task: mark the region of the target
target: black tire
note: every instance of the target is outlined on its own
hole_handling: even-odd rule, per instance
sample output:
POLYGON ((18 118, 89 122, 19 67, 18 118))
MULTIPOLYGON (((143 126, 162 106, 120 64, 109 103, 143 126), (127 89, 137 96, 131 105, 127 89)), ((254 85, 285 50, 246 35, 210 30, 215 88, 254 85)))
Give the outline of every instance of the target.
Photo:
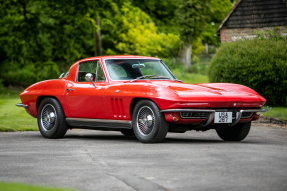
POLYGON ((121 133, 126 136, 128 137, 135 136, 134 131, 131 129, 127 129, 129 130, 122 130, 121 133))
POLYGON ((164 114, 160 113, 160 110, 157 105, 153 102, 149 100, 140 100, 136 105, 134 110, 133 113, 132 119, 133 123, 133 128, 135 135, 140 142, 145 143, 151 143, 162 142, 166 136, 169 126, 165 119, 164 114))
POLYGON ((245 139, 248 134, 250 130, 251 125, 251 121, 250 121, 246 123, 242 123, 236 124, 236 125, 232 127, 228 127, 220 130, 217 130, 217 133, 220 138, 225 141, 240 141, 244 139, 245 139))
POLYGON ((38 111, 38 115, 37 118, 39 131, 40 131, 43 137, 52 139, 61 138, 66 134, 68 127, 67 123, 65 118, 66 118, 61 105, 57 99, 53 98, 44 98, 40 104, 38 111))

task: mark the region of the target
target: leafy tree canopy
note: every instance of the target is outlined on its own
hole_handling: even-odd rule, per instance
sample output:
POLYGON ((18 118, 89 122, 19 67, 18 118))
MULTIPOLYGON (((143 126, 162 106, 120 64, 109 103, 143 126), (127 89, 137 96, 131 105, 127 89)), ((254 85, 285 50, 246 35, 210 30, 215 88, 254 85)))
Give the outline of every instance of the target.
MULTIPOLYGON (((95 56, 95 34, 99 28, 95 22, 96 17, 101 17, 102 51, 104 55, 115 54, 130 54, 154 56, 165 58, 171 57, 171 55, 177 55, 180 45, 180 35, 186 40, 191 40, 195 37, 199 36, 203 31, 199 26, 206 26, 213 17, 209 15, 211 12, 212 7, 208 1, 190 0, 185 1, 165 0, 158 1, 148 0, 69 0, 53 1, 31 0, 0 0, 0 81, 4 80, 5 84, 10 84, 26 86, 33 83, 44 79, 57 78, 61 72, 67 70, 70 65, 76 61, 83 58, 95 56), (205 14, 197 14, 198 9, 205 14)), ((208 34, 195 40, 193 51, 196 55, 202 48, 202 41, 205 42, 206 36, 210 36, 209 32, 208 34)), ((213 0, 219 8, 215 8, 214 18, 219 18, 221 6, 225 6, 224 1, 222 3, 218 0, 213 0)))

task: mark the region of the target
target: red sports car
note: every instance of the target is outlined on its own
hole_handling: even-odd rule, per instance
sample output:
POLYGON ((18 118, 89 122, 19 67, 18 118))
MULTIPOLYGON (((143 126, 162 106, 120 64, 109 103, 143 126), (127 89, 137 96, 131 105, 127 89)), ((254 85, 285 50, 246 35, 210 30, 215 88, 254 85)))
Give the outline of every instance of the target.
POLYGON ((60 138, 64 136, 68 129, 78 128, 102 130, 115 130, 120 131, 127 136, 135 135, 139 141, 145 143, 162 142, 166 136, 167 132, 183 133, 189 130, 204 131, 211 129, 215 129, 220 138, 226 141, 241 141, 248 135, 251 125, 251 121, 260 118, 256 112, 265 112, 267 109, 259 109, 265 104, 266 100, 253 90, 242 85, 227 83, 216 83, 186 84, 176 78, 161 60, 153 57, 133 56, 104 56, 84 59, 73 64, 68 72, 62 74, 59 79, 43 81, 30 86, 20 94, 22 103, 16 106, 24 107, 29 114, 37 119, 39 130, 44 138, 60 138))

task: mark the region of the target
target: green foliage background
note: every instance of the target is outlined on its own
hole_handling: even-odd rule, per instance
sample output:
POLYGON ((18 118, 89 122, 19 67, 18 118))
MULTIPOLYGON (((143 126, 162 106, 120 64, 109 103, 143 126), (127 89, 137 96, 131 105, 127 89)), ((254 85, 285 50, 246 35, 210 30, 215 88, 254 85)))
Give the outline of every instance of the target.
MULTIPOLYGON (((101 19, 102 49, 103 55, 108 55, 123 54, 153 56, 170 59, 177 56, 184 39, 180 34, 180 30, 188 30, 189 25, 186 27, 180 24, 176 11, 185 3, 184 1, 166 0, 157 1, 149 0, 71 0, 52 1, 32 0, 0 0, 0 91, 2 87, 2 83, 15 85, 26 87, 36 82, 46 79, 57 78, 61 73, 66 71, 72 64, 80 59, 95 56, 95 42, 94 35, 99 29, 95 22, 95 18, 100 17, 101 19)), ((232 4, 230 0, 224 0, 225 4, 218 0, 204 1, 208 5, 204 6, 199 0, 189 0, 189 2, 205 7, 209 7, 213 10, 203 9, 212 12, 218 16, 211 15, 212 19, 216 17, 219 21, 214 20, 216 23, 221 21, 230 9, 232 4), (219 10, 224 10, 220 15, 219 10)), ((195 55, 203 50, 202 42, 207 42, 214 43, 219 40, 214 34, 216 29, 209 23, 205 23, 210 20, 195 19, 193 24, 197 26, 204 25, 208 25, 209 31, 195 39, 192 52, 195 55)))
POLYGON ((287 106, 287 39, 283 39, 275 38, 267 39, 260 37, 253 40, 243 40, 230 43, 224 43, 210 62, 209 71, 209 78, 211 82, 224 82, 235 83, 245 85, 253 89, 267 99, 267 105, 272 106, 287 106))

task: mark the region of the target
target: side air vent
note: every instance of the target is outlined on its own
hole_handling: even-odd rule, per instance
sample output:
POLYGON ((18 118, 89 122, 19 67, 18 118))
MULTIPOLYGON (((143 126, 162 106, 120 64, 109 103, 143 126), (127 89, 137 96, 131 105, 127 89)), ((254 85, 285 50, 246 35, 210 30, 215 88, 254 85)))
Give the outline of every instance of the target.
POLYGON ((111 98, 111 102, 112 110, 114 117, 119 118, 126 118, 126 114, 124 109, 123 102, 122 98, 111 98))

